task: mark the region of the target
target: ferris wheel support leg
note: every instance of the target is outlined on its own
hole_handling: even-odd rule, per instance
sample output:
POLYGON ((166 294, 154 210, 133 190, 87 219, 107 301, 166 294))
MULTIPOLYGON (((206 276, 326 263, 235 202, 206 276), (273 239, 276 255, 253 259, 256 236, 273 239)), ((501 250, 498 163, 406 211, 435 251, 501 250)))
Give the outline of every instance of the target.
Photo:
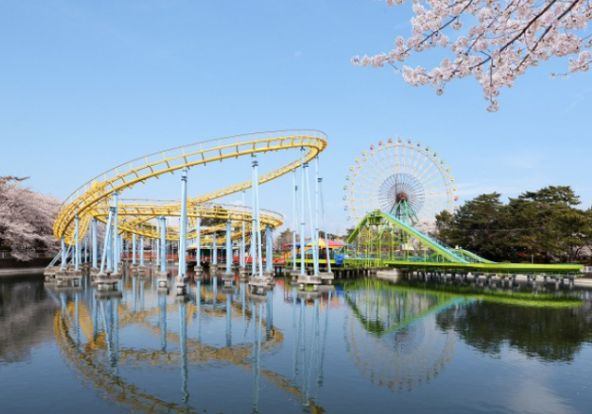
POLYGON ((186 168, 182 170, 181 181, 182 185, 181 204, 180 231, 179 234, 178 257, 178 272, 176 286, 177 295, 184 295, 186 292, 186 288, 185 283, 187 266, 186 263, 186 256, 187 250, 186 246, 187 240, 187 182, 188 169, 186 168))

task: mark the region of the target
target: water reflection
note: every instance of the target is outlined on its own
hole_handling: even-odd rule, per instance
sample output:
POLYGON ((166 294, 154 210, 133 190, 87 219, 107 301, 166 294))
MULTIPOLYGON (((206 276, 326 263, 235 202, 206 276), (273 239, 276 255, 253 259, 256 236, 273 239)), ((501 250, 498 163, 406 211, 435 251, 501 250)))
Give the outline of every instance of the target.
POLYGON ((8 280, 0 282, 0 362, 11 362, 28 360, 31 347, 52 338, 52 331, 46 327, 51 326, 51 319, 53 312, 58 306, 47 294, 41 280, 32 280, 24 283, 13 280, 8 280))
MULTIPOLYGON (((545 406, 571 408, 571 401, 560 396, 573 395, 573 384, 580 384, 592 352, 592 303, 576 309, 551 309, 520 307, 473 300, 456 294, 438 293, 371 280, 361 280, 318 292, 301 292, 279 278, 273 291, 261 296, 253 296, 238 278, 230 289, 209 276, 191 283, 185 299, 159 290, 150 274, 143 277, 126 275, 119 295, 104 296, 87 284, 81 290, 44 289, 41 282, 0 283, 0 357, 3 361, 1 381, 11 382, 6 361, 35 360, 35 352, 42 351, 40 359, 51 360, 57 372, 50 374, 63 390, 75 392, 79 401, 96 401, 97 397, 109 401, 111 411, 134 412, 325 412, 360 412, 366 407, 375 412, 388 412, 395 405, 405 412, 415 411, 455 413, 461 411, 456 401, 462 400, 466 412, 477 411, 484 400, 501 412, 524 412, 527 401, 518 400, 522 390, 547 395, 545 406), (496 359, 475 358, 474 348, 496 359), (88 386, 77 388, 71 384, 81 377, 88 386), (518 359, 508 348, 531 358, 518 359), (563 365, 542 364, 550 360, 563 365), (440 400, 434 395, 451 397, 440 400), (458 346, 461 341, 471 346, 458 346)), ((10 375, 24 383, 30 380, 16 361, 10 375)), ((7 390, 0 397, 15 404, 27 394, 12 397, 7 390)), ((40 397, 36 411, 40 411, 48 399, 40 397)), ((585 406, 590 397, 578 397, 578 405, 585 406)))
POLYGON ((587 302, 581 307, 561 309, 515 306, 488 302, 474 302, 467 306, 447 310, 438 315, 437 324, 444 331, 454 331, 468 344, 486 354, 499 355, 505 346, 509 346, 530 357, 535 357, 545 361, 572 362, 581 349, 583 343, 592 342, 592 302, 587 302))
POLYGON ((432 316, 447 309, 456 309, 463 303, 464 299, 445 294, 432 294, 398 287, 383 281, 371 279, 365 279, 345 285, 345 300, 352 310, 354 317, 349 320, 346 336, 352 358, 362 373, 374 384, 386 387, 393 391, 404 390, 409 391, 435 378, 452 358, 455 347, 455 336, 449 332, 434 329, 432 316))
POLYGON ((251 296, 245 284, 241 283, 235 288, 225 287, 220 291, 216 278, 205 278, 192 285, 187 296, 179 298, 157 290, 151 278, 130 277, 123 282, 127 288, 123 295, 101 296, 95 292, 53 292, 61 306, 54 316, 54 334, 66 357, 87 379, 114 401, 140 411, 155 407, 185 412, 195 410, 191 403, 191 365, 222 362, 253 372, 252 411, 260 412, 262 381, 269 382, 280 390, 297 397, 304 406, 319 408, 314 401, 322 383, 322 364, 328 319, 327 312, 322 330, 319 308, 322 296, 295 299, 299 304, 297 351, 294 362, 295 376, 290 379, 262 366, 263 357, 283 343, 284 335, 273 324, 273 291, 263 296, 251 296), (181 398, 176 403, 159 396, 158 390, 149 392, 125 379, 130 367, 139 368, 161 367, 177 366, 180 373, 181 398), (202 323, 212 324, 219 319, 224 321, 224 339, 222 343, 211 337, 203 339, 202 323), (244 333, 235 338, 234 321, 240 321, 238 328, 244 333), (197 324, 194 337, 188 334, 188 325, 197 324), (153 349, 149 345, 151 335, 160 339, 153 349), (146 342, 145 346, 130 346, 139 338, 146 342), (151 289, 145 297, 145 288, 151 289), (134 336, 125 333, 134 330, 134 336), (122 334, 126 339, 120 344, 122 334))

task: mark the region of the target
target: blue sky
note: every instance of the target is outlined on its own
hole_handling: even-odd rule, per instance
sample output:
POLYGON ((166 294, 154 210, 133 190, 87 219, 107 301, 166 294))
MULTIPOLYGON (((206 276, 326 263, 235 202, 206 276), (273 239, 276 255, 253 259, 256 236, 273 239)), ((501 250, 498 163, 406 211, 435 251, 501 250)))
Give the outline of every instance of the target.
MULTIPOLYGON (((213 137, 245 132, 292 128, 319 128, 328 134, 331 143, 322 161, 330 229, 338 232, 347 226, 341 200, 345 174, 358 153, 381 139, 402 136, 431 146, 450 165, 458 183, 461 201, 483 192, 499 191, 506 196, 552 184, 571 184, 582 197, 585 207, 592 205, 592 185, 587 175, 592 146, 590 131, 592 80, 590 72, 563 79, 550 79, 549 72, 563 70, 565 63, 549 62, 525 75, 512 89, 502 91, 499 113, 488 113, 478 83, 471 78, 448 85, 444 96, 436 96, 433 89, 409 87, 392 70, 354 67, 349 62, 353 55, 388 50, 396 34, 409 34, 408 8, 392 8, 378 0, 273 0, 231 1, 147 0, 111 1, 3 0, 0 5, 0 175, 27 175, 30 188, 64 198, 76 187, 103 170, 145 153, 213 137)), ((273 186, 263 192, 262 206, 289 213, 289 196, 279 197, 273 186)), ((190 177, 192 195, 213 184, 210 174, 196 173, 190 177)), ((241 179, 249 172, 236 165, 220 172, 241 179)), ((173 197, 178 187, 172 185, 153 196, 173 197)))

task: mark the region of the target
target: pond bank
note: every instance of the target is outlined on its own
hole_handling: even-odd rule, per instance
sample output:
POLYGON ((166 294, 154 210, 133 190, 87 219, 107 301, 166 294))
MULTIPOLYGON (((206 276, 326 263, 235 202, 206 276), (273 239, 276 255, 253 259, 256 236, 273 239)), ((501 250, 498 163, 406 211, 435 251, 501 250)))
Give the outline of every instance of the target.
POLYGON ((45 267, 33 267, 29 268, 20 268, 4 269, 0 269, 0 278, 5 277, 9 277, 27 275, 42 275, 45 267))

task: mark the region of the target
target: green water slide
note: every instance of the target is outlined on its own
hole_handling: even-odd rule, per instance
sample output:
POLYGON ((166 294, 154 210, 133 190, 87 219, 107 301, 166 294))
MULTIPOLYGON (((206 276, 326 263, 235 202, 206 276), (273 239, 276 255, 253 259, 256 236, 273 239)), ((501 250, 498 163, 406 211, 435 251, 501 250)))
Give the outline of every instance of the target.
MULTIPOLYGON (((375 259, 380 262, 379 267, 384 265, 398 268, 443 270, 450 269, 455 269, 474 272, 493 273, 504 273, 566 275, 578 276, 582 274, 583 266, 578 264, 547 264, 525 263, 498 263, 483 258, 476 254, 461 248, 452 248, 427 235, 391 214, 380 211, 374 211, 364 217, 347 239, 347 243, 353 243, 360 233, 362 229, 369 225, 378 225, 387 223, 400 230, 417 241, 425 248, 432 250, 444 260, 430 260, 426 261, 391 259, 375 259)), ((346 264, 354 266, 364 262, 367 266, 367 259, 351 257, 345 260, 346 264)))
POLYGON ((451 262, 458 263, 470 263, 463 256, 463 255, 448 247, 431 237, 421 232, 410 225, 395 217, 394 215, 380 211, 377 211, 367 214, 350 235, 346 241, 351 244, 357 237, 360 231, 368 224, 377 224, 385 221, 402 231, 414 239, 418 240, 423 246, 432 250, 451 262))

